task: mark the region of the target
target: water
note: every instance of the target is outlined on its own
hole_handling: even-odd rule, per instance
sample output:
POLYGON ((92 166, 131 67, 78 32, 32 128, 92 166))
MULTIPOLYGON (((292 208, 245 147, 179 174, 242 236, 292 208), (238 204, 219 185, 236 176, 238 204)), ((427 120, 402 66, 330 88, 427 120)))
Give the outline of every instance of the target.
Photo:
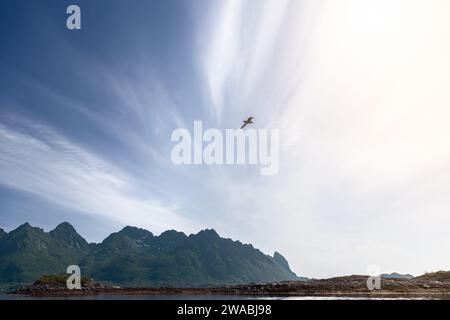
POLYGON ((278 297, 260 297, 248 296, 226 295, 214 295, 210 294, 200 295, 179 294, 165 295, 94 295, 90 296, 68 297, 32 297, 24 295, 16 295, 0 294, 0 300, 247 300, 254 299, 269 300, 278 299, 278 297))
POLYGON ((21 295, 14 295, 0 294, 0 300, 256 300, 332 300, 425 300, 428 298, 375 298, 353 297, 328 297, 306 296, 277 297, 257 296, 220 295, 189 295, 185 294, 163 295, 102 295, 73 297, 33 297, 21 295))

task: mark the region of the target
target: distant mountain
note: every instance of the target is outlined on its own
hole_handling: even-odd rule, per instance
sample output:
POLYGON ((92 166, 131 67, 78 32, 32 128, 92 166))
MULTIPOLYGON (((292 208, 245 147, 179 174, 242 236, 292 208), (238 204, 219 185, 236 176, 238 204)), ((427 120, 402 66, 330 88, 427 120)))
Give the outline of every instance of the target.
POLYGON ((395 273, 385 274, 381 274, 380 276, 381 278, 390 279, 406 279, 410 280, 410 279, 414 278, 414 276, 409 274, 401 274, 394 272, 395 273))
POLYGON ((98 281, 125 286, 157 286, 190 287, 212 286, 255 282, 260 283, 298 279, 283 256, 277 252, 272 257, 264 254, 250 245, 228 239, 221 238, 214 230, 204 230, 188 236, 181 232, 170 230, 156 236, 146 230, 128 226, 121 230, 108 236, 101 244, 88 244, 69 223, 64 222, 48 233, 39 228, 32 227, 27 223, 8 233, 0 230, 0 286, 30 283, 45 274, 63 274, 68 265, 76 264, 81 267, 82 275, 91 277, 98 281))
POLYGON ((84 250, 88 250, 89 245, 87 241, 79 235, 73 227, 73 226, 66 222, 63 222, 54 229, 55 230, 50 231, 50 235, 58 241, 72 248, 77 249, 84 250))
POLYGON ((0 283, 23 283, 30 282, 45 273, 60 272, 64 272, 68 265, 78 263, 83 256, 88 252, 79 248, 75 248, 56 238, 50 233, 46 233, 40 228, 33 227, 26 223, 14 230, 0 237, 0 283))

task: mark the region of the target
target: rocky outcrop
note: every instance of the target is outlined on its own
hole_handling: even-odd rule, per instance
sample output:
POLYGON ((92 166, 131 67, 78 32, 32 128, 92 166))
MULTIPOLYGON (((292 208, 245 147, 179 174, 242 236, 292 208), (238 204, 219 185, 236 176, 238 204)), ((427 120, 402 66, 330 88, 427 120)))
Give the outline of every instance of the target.
POLYGON ((377 298, 450 298, 450 281, 441 282, 433 280, 388 278, 381 280, 381 289, 370 291, 367 287, 367 276, 350 276, 316 280, 302 281, 290 281, 259 284, 251 284, 210 288, 122 288, 106 286, 99 284, 84 287, 80 290, 70 290, 66 288, 36 285, 19 289, 14 293, 21 294, 27 294, 35 296, 72 296, 106 294, 130 295, 177 294, 210 294, 256 296, 304 296, 327 297, 354 297, 377 298))

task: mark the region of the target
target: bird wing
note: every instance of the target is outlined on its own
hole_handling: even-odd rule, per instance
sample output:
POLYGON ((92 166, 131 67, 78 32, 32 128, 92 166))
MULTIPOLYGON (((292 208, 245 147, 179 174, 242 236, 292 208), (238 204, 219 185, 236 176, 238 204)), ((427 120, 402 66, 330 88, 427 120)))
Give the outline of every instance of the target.
POLYGON ((245 120, 244 123, 241 127, 240 129, 242 129, 248 124, 245 120))

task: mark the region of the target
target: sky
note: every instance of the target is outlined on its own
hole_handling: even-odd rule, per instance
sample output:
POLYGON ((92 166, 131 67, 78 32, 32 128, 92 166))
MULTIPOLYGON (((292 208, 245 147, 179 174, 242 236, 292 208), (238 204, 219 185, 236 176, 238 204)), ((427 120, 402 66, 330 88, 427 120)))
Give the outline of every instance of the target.
POLYGON ((26 222, 49 231, 62 221, 69 221, 88 241, 97 242, 128 224, 145 228, 156 234, 172 228, 191 234, 212 227, 222 236, 251 244, 270 255, 276 250, 285 256, 297 275, 319 278, 347 274, 365 274, 369 266, 377 265, 383 273, 395 272, 416 274, 450 268, 450 193, 450 2, 443 0, 233 0, 95 1, 3 0, 0 4, 0 227, 9 231, 26 222), (277 175, 262 176, 254 165, 175 165, 170 159, 172 131, 178 128, 192 129, 194 120, 202 120, 204 128, 238 128, 248 116, 256 117, 252 129, 280 129, 280 169, 277 175), (73 3, 81 6, 81 30, 66 29, 66 7, 73 3))

